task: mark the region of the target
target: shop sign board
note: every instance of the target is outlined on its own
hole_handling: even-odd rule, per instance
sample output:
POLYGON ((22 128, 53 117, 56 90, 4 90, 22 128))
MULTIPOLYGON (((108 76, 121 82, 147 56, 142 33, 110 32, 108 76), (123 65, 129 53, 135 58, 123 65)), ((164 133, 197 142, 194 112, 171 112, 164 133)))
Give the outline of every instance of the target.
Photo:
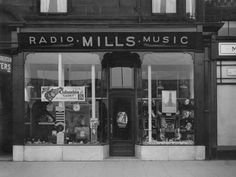
POLYGON ((22 49, 56 49, 60 48, 67 49, 87 50, 96 49, 107 49, 105 50, 114 49, 172 49, 196 49, 201 47, 202 41, 202 34, 198 32, 76 32, 78 33, 72 32, 67 33, 63 32, 58 32, 54 33, 48 32, 27 32, 18 34, 19 46, 22 49))
POLYGON ((0 55, 0 72, 7 73, 11 73, 12 69, 12 58, 5 56, 0 55))
POLYGON ((219 42, 218 46, 219 56, 236 56, 236 42, 219 42))
POLYGON ((41 89, 41 101, 44 102, 48 102, 63 101, 67 101, 71 102, 76 101, 85 101, 85 87, 83 86, 74 86, 60 87, 46 86, 42 86, 41 89))

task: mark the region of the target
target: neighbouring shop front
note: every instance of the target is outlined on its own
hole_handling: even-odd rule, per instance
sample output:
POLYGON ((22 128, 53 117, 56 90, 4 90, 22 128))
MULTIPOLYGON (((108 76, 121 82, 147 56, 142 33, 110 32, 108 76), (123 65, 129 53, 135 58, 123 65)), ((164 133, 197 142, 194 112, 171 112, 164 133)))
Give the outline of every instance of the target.
POLYGON ((202 49, 202 32, 106 32, 58 32, 54 33, 46 32, 22 32, 18 34, 19 46, 20 53, 14 58, 13 63, 15 69, 13 73, 14 96, 19 98, 13 103, 14 121, 14 133, 13 160, 20 161, 35 161, 85 160, 102 160, 111 156, 135 156, 144 160, 200 160, 205 159, 204 122, 203 113, 204 87, 201 83, 204 79, 203 66, 204 55, 202 49))
POLYGON ((213 92, 214 96, 212 102, 215 104, 212 104, 212 110, 217 110, 212 113, 211 124, 211 132, 212 140, 210 145, 212 153, 212 158, 223 159, 235 159, 236 151, 236 134, 235 127, 236 129, 235 113, 235 107, 234 109, 236 95, 235 97, 236 69, 236 39, 234 36, 226 37, 222 37, 218 36, 212 39, 212 55, 211 59, 212 73, 212 88, 214 88, 215 92, 213 92))
POLYGON ((12 60, 11 56, 2 52, 0 52, 0 155, 12 154, 12 104, 11 99, 12 101, 12 84, 11 86, 12 80, 11 74, 12 72, 12 60))

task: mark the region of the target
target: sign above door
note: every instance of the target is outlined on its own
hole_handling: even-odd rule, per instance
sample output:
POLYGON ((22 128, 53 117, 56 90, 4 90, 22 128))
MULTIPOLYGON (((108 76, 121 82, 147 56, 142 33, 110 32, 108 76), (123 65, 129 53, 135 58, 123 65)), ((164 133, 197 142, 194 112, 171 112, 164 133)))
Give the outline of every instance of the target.
POLYGON ((189 49, 200 49, 202 45, 202 34, 197 32, 192 33, 188 32, 79 32, 75 33, 61 32, 57 33, 47 32, 29 32, 25 33, 19 33, 18 36, 19 45, 20 49, 24 50, 31 49, 73 49, 83 51, 91 51, 91 49, 98 50, 103 50, 116 49, 120 50, 125 49, 189 49))

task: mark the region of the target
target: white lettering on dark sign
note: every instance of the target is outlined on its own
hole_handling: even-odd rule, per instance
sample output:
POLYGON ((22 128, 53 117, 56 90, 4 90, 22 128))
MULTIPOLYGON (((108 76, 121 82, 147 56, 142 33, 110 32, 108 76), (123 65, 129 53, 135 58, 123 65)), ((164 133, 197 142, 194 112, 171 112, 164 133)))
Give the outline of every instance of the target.
POLYGON ((186 48, 193 49, 201 45, 201 33, 195 33, 197 34, 189 33, 179 33, 169 32, 165 33, 157 32, 133 32, 135 33, 127 32, 103 32, 95 32, 91 33, 85 32, 79 33, 18 33, 20 47, 24 49, 33 48, 37 49, 40 48, 63 48, 82 49, 80 50, 89 49, 141 49, 172 48, 186 48))

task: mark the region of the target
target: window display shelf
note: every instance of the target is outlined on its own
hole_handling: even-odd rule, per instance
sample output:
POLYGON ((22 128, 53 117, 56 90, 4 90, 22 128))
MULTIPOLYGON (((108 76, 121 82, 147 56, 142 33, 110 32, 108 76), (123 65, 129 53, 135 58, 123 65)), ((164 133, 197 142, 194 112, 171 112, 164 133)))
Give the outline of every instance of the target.
POLYGON ((37 124, 42 125, 55 125, 55 123, 53 122, 40 122, 37 124))
POLYGON ((144 142, 143 145, 194 145, 194 142, 192 140, 182 141, 158 141, 154 140, 150 142, 144 142))
POLYGON ((33 97, 31 98, 29 99, 31 100, 41 100, 41 97, 33 97))

